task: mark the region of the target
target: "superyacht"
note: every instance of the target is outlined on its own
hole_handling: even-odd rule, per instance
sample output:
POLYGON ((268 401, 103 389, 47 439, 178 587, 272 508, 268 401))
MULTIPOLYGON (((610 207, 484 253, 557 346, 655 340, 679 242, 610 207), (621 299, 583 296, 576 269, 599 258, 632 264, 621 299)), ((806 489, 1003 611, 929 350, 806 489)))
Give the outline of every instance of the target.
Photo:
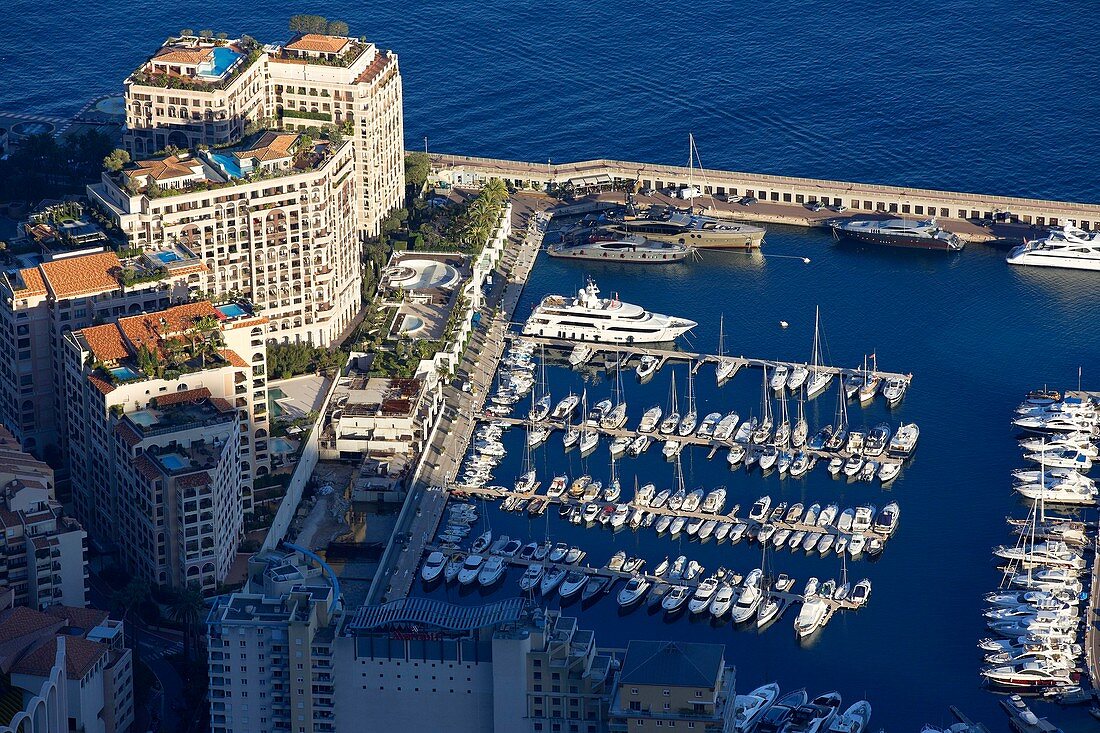
POLYGON ((673 243, 701 249, 756 249, 761 246, 766 229, 754 225, 719 219, 687 211, 652 210, 643 216, 632 218, 628 214, 620 220, 612 220, 611 228, 619 232, 630 235, 641 235, 647 239, 673 243))
POLYGON ((654 264, 671 263, 683 260, 691 254, 691 248, 679 243, 660 241, 651 241, 638 234, 627 234, 610 227, 583 227, 565 235, 560 243, 550 245, 546 252, 552 257, 571 259, 631 262, 654 264))
POLYGON ((601 298, 596 284, 592 280, 573 297, 550 295, 543 298, 523 327, 523 334, 527 336, 540 336, 601 343, 654 343, 671 342, 698 324, 694 321, 647 311, 639 306, 620 301, 617 297, 601 298))
POLYGON ((920 221, 912 221, 904 219, 872 220, 843 219, 831 221, 828 225, 837 239, 846 239, 868 244, 947 251, 961 251, 965 243, 956 235, 937 226, 935 219, 920 221))
POLYGON ((1100 232, 1089 232, 1067 225, 1060 229, 1052 229, 1046 237, 1028 242, 1012 249, 1006 260, 1009 264, 1052 267, 1087 270, 1100 270, 1100 232))

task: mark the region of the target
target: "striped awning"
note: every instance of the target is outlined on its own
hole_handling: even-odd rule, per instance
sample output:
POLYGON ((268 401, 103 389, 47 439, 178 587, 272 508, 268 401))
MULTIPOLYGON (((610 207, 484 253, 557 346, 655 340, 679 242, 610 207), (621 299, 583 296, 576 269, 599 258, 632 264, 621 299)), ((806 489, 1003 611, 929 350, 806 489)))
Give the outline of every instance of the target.
POLYGON ((350 630, 370 630, 396 626, 416 625, 420 627, 451 631, 469 631, 516 621, 522 616, 524 601, 519 597, 488 604, 473 606, 462 606, 422 597, 407 597, 379 605, 363 606, 355 614, 348 626, 350 630))

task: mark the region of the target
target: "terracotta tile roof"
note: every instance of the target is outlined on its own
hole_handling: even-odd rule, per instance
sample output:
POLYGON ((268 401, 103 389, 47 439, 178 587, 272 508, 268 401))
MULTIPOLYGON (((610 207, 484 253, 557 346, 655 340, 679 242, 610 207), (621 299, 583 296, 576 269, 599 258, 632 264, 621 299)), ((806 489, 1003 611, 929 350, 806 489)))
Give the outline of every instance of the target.
POLYGON ((209 398, 211 394, 208 388, 204 387, 197 388, 160 395, 154 398, 154 402, 158 408, 161 408, 177 404, 195 402, 209 398))
POLYGON ((144 455, 140 455, 134 460, 133 465, 137 472, 150 481, 157 481, 162 475, 158 468, 153 463, 153 462, 144 455))
POLYGON ((392 60, 392 55, 380 51, 372 62, 360 75, 356 80, 356 83, 367 83, 373 81, 392 60))
POLYGON ((229 362, 229 364, 235 367, 244 368, 248 367, 249 365, 241 356, 231 349, 220 349, 218 353, 229 362))
POLYGON ((41 264, 40 266, 48 287, 54 297, 60 299, 89 294, 118 290, 120 286, 117 275, 121 268, 120 262, 115 252, 105 252, 75 257, 64 258, 41 264))
POLYGON ((213 49, 209 48, 195 49, 197 48, 165 47, 159 50, 154 56, 154 60, 166 63, 193 64, 198 64, 210 58, 213 54, 213 49))
POLYGON ((116 324, 104 324, 85 328, 77 333, 83 337, 92 353, 97 360, 106 362, 119 360, 128 357, 130 353, 120 332, 116 324))
POLYGON ((60 604, 56 604, 45 609, 44 613, 67 622, 68 625, 80 627, 86 631, 90 630, 101 624, 110 617, 108 612, 100 609, 92 608, 82 608, 66 606, 60 604))
POLYGON ((277 160, 290 156, 290 149, 300 135, 293 133, 284 133, 269 131, 263 134, 250 148, 237 151, 235 154, 238 159, 246 159, 253 158, 263 161, 277 160))
POLYGON ((20 297, 39 296, 47 294, 45 283, 37 267, 22 269, 18 271, 18 279, 12 282, 14 293, 20 297))
POLYGON ((132 426, 125 422, 118 422, 115 427, 115 431, 124 442, 131 448, 141 441, 141 435, 136 432, 132 426))
POLYGON ((183 335, 197 319, 207 316, 222 320, 225 316, 206 300, 167 308, 158 312, 119 319, 118 326, 135 352, 143 344, 152 350, 162 351, 165 340, 183 335))
POLYGON ((41 631, 57 624, 58 619, 27 607, 18 606, 0 614, 0 644, 41 631))
POLYGON ((197 488, 209 485, 211 480, 209 474, 205 471, 201 471, 196 473, 183 476, 177 479, 177 486, 184 488, 197 488))
POLYGON ((109 394, 115 390, 115 386, 107 380, 95 374, 88 375, 88 381, 100 392, 105 395, 109 394))
POLYGON ((350 42, 349 38, 308 33, 300 36, 288 44, 285 48, 290 50, 332 53, 341 53, 350 42))
POLYGON ((124 173, 131 178, 135 176, 148 176, 157 181, 170 180, 176 178, 187 177, 197 174, 196 167, 201 168, 201 163, 195 158, 184 159, 177 155, 172 155, 162 159, 154 159, 135 161, 135 168, 127 169, 124 173))
POLYGON ((23 525, 22 518, 19 513, 4 509, 0 509, 0 526, 7 528, 17 527, 23 525))
MULTIPOLYGON (((81 680, 101 658, 108 653, 107 645, 91 641, 80 636, 65 636, 65 653, 67 678, 71 680, 81 680)), ((38 676, 49 676, 56 657, 57 643, 55 636, 27 654, 12 667, 12 672, 38 676)))
POLYGON ((221 412, 226 412, 234 409, 231 403, 226 399, 219 397, 210 398, 210 402, 221 412))

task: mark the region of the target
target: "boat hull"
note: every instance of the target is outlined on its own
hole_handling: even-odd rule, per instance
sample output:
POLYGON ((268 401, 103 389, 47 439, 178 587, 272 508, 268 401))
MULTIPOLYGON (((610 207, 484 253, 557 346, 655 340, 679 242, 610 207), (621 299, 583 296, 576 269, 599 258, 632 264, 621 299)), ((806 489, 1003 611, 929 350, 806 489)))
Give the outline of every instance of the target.
POLYGON ((963 245, 953 246, 949 240, 935 238, 913 237, 848 230, 840 227, 833 227, 833 231, 839 239, 862 244, 900 248, 950 252, 961 251, 963 245))

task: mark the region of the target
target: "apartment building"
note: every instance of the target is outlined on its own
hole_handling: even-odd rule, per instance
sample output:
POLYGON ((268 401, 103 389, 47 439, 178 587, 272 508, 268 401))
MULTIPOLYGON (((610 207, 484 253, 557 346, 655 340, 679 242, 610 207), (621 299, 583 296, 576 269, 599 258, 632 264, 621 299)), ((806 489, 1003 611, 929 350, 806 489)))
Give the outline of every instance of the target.
POLYGON ((105 611, 56 605, 42 612, 20 607, 0 611, 0 670, 4 673, 0 685, 0 697, 8 704, 16 701, 11 722, 12 728, 27 733, 54 733, 59 730, 80 733, 127 733, 134 724, 134 705, 132 652, 124 645, 124 622, 111 620, 105 611))
POLYGON ((251 312, 245 302, 216 305, 201 301, 70 332, 65 337, 65 388, 72 491, 76 513, 93 537, 115 545, 130 570, 156 583, 180 585, 196 582, 211 590, 226 576, 240 538, 242 514, 251 512, 253 480, 269 469, 266 361, 264 335, 266 319, 251 312))
POLYGON ((75 519, 64 515, 54 493, 54 472, 49 466, 23 451, 10 432, 0 425, 0 586, 12 592, 14 604, 41 610, 58 603, 68 606, 83 607, 86 601, 86 534, 75 519))
POLYGON ((242 591, 218 598, 207 619, 211 725, 212 733, 332 732, 353 727, 375 730, 361 721, 338 728, 334 713, 335 673, 333 666, 333 640, 337 622, 343 612, 339 583, 332 571, 313 553, 291 546, 288 551, 273 551, 254 556, 249 563, 249 579, 242 591))
POLYGON ((132 156, 143 157, 171 146, 186 150, 201 145, 222 145, 239 140, 251 121, 272 120, 285 130, 331 125, 347 131, 355 149, 359 226, 367 236, 377 236, 386 213, 400 206, 404 195, 404 151, 401 77, 396 54, 355 38, 302 33, 283 45, 261 45, 251 39, 221 40, 192 37, 171 38, 125 80, 126 124, 124 140, 132 156))
POLYGON ((114 251, 56 258, 27 268, 0 273, 0 418, 24 448, 41 458, 64 455, 64 396, 60 355, 65 332, 144 312, 155 311, 189 299, 189 291, 199 287, 205 264, 180 247, 163 247, 136 257, 119 257, 114 251))
POLYGON ((734 731, 735 675, 733 669, 724 663, 724 645, 685 642, 636 640, 629 643, 610 707, 610 732, 615 733, 665 733, 690 730, 708 733, 725 733, 734 731))
POLYGON ((356 149, 350 141, 315 140, 297 133, 266 131, 249 136, 235 147, 190 151, 136 161, 117 173, 104 172, 100 182, 87 187, 88 199, 116 225, 132 248, 146 252, 167 266, 188 257, 205 265, 195 289, 216 297, 242 297, 266 317, 264 339, 281 342, 307 342, 327 346, 341 339, 360 309, 359 211, 356 205, 361 187, 356 172, 356 149))

